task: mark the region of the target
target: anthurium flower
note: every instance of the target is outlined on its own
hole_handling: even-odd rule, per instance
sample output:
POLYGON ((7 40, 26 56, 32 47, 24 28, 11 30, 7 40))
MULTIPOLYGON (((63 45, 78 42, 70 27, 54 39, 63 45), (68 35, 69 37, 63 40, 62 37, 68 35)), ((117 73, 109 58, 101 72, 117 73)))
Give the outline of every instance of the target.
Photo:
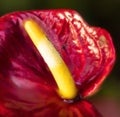
POLYGON ((93 27, 88 25, 76 11, 70 10, 47 10, 41 11, 36 11, 16 12, 0 17, 0 117, 102 117, 96 110, 89 102, 84 100, 84 98, 91 95, 97 91, 101 85, 104 80, 111 70, 115 59, 115 52, 111 37, 109 33, 104 29, 97 27, 93 27))

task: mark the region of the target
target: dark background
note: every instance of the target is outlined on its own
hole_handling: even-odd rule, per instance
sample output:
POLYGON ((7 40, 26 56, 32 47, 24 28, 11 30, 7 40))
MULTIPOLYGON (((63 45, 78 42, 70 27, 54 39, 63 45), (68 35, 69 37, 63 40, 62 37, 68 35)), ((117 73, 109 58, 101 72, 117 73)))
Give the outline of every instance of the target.
POLYGON ((105 117, 120 117, 120 75, 119 77, 120 71, 120 41, 119 43, 120 37, 120 0, 0 0, 0 14, 1 16, 8 13, 15 11, 31 10, 40 9, 56 9, 60 8, 73 9, 79 12, 86 21, 91 25, 103 27, 107 29, 110 33, 113 39, 114 44, 116 49, 116 52, 117 56, 115 65, 111 73, 105 81, 100 90, 97 94, 89 98, 88 98, 104 116, 105 117))

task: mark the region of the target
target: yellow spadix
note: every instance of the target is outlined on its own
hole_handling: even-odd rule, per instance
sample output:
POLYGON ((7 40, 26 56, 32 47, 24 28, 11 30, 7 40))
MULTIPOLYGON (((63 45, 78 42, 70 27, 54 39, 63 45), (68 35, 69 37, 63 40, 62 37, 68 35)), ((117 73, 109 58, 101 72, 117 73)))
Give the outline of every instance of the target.
POLYGON ((61 96, 66 99, 72 99, 76 97, 77 93, 77 89, 75 85, 75 83, 70 72, 68 68, 64 62, 60 55, 53 45, 46 36, 42 29, 41 28, 35 21, 31 20, 26 20, 24 23, 24 27, 27 33, 30 37, 32 41, 38 50, 41 55, 48 66, 55 80, 58 87, 58 91, 60 95, 61 96))

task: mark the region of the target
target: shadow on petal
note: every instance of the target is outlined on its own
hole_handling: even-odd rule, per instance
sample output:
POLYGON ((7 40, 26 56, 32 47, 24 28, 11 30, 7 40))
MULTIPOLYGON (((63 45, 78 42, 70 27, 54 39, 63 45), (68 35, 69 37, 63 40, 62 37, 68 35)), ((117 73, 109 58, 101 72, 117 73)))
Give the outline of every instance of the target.
POLYGON ((93 105, 86 101, 81 101, 73 103, 69 103, 58 101, 60 102, 54 103, 52 104, 42 110, 39 110, 38 108, 38 112, 34 113, 34 112, 33 110, 34 115, 33 113, 34 116, 32 117, 102 117, 99 112, 95 109, 93 105))

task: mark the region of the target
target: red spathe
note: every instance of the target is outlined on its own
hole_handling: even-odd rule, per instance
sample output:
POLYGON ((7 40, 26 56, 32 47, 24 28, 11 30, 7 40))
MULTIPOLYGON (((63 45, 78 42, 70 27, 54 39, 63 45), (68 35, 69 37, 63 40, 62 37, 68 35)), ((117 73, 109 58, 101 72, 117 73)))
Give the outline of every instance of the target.
POLYGON ((0 112, 2 117, 7 117, 7 112, 9 113, 8 117, 39 117, 53 117, 51 116, 60 117, 95 117, 99 117, 97 113, 89 103, 81 100, 74 102, 74 99, 70 104, 65 102, 56 92, 57 87, 53 77, 43 59, 39 53, 37 49, 33 44, 30 38, 25 31, 23 25, 24 20, 32 19, 38 23, 48 38, 50 40, 62 57, 69 69, 79 90, 79 94, 82 98, 90 95, 94 93, 99 87, 105 78, 111 70, 115 59, 115 52, 113 44, 111 38, 109 34, 106 30, 100 28, 94 27, 89 26, 81 17, 76 11, 70 10, 47 10, 41 11, 33 11, 17 12, 6 15, 0 18, 0 100, 1 106, 0 112), (67 115, 59 115, 64 113, 67 115))

